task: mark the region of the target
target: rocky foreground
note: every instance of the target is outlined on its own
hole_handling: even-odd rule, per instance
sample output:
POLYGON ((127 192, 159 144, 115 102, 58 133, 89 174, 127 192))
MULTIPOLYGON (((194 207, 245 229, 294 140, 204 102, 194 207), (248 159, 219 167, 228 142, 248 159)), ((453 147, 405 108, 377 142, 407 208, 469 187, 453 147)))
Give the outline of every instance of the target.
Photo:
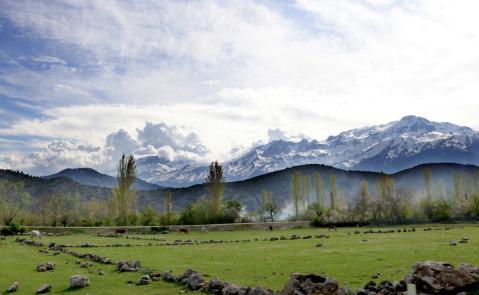
MULTIPOLYGON (((51 250, 71 255, 75 257, 88 260, 84 263, 116 264, 116 272, 143 272, 143 276, 138 280, 137 285, 146 285, 158 280, 183 285, 188 289, 214 295, 345 295, 349 294, 364 295, 408 295, 479 294, 479 267, 466 264, 456 266, 446 263, 429 261, 417 263, 413 266, 411 272, 401 280, 397 282, 385 281, 379 282, 369 281, 361 290, 354 291, 341 287, 335 279, 312 274, 292 274, 282 291, 276 291, 259 287, 254 288, 241 286, 214 278, 208 282, 201 273, 190 269, 176 277, 170 272, 159 273, 142 267, 140 261, 122 261, 115 263, 109 258, 87 253, 80 254, 62 245, 50 243, 45 251, 51 250)), ((82 288, 90 285, 88 278, 81 276, 74 276, 70 278, 71 288, 82 288)), ((55 271, 55 264, 49 263, 37 265, 37 271, 55 271)), ((20 238, 15 241, 26 245, 42 247, 43 243, 20 238)), ((49 292, 52 287, 50 284, 45 284, 38 293, 49 292)), ((8 292, 17 292, 19 284, 15 282, 8 290, 8 292)), ((82 267, 82 263, 77 259, 77 263, 82 267)))

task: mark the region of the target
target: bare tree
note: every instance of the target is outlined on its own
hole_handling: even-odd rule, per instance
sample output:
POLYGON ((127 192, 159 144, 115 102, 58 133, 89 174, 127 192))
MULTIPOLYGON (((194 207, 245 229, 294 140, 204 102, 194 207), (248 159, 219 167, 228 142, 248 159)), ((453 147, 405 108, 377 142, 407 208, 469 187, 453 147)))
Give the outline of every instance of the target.
POLYGON ((24 191, 24 185, 22 182, 18 182, 14 183, 7 180, 0 180, 0 215, 5 225, 10 225, 14 219, 15 219, 22 209, 26 209, 30 203, 30 195, 24 191))
POLYGON ((267 220, 274 222, 275 220, 276 215, 280 212, 280 208, 273 197, 271 192, 264 190, 261 193, 261 206, 259 212, 262 219, 267 220))
POLYGON ((302 176, 300 172, 298 171, 293 171, 292 177, 291 190, 291 194, 293 205, 293 212, 295 219, 298 219, 300 214, 300 206, 302 199, 302 186, 301 182, 302 176))
POLYGON ((355 206, 355 210, 359 220, 364 222, 367 218, 368 209, 370 205, 369 194, 369 185, 367 181, 362 180, 360 183, 359 196, 355 206))
POLYGON ((133 210, 135 199, 135 191, 131 188, 135 181, 136 177, 136 166, 134 157, 131 154, 128 158, 123 154, 119 162, 118 168, 117 181, 117 186, 113 190, 113 195, 116 200, 118 209, 119 224, 123 225, 127 225, 129 216, 133 210))

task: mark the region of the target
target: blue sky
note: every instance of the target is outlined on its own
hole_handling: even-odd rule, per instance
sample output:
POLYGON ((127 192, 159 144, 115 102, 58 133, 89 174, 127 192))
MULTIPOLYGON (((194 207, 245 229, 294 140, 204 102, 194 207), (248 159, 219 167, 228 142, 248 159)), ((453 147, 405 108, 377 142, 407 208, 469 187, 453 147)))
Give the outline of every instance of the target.
POLYGON ((174 160, 209 161, 213 159, 225 160, 236 156, 253 145, 279 137, 297 139, 304 137, 322 139, 347 129, 388 122, 410 114, 423 116, 436 121, 448 121, 478 129, 479 91, 479 21, 474 13, 479 9, 477 1, 389 1, 367 0, 309 1, 139 1, 0 1, 0 168, 20 169, 39 175, 51 173, 64 168, 88 166, 104 171, 110 171, 121 151, 142 155, 158 155, 174 160))

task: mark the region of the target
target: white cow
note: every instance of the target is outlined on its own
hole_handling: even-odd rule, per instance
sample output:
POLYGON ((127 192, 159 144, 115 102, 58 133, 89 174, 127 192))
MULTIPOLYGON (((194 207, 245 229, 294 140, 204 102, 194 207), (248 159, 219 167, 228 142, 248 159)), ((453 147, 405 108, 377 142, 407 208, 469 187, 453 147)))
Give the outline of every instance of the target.
POLYGON ((201 229, 201 230, 203 233, 207 233, 208 231, 208 230, 204 225, 201 229))
POLYGON ((42 236, 40 231, 38 230, 33 230, 32 229, 31 234, 32 239, 37 238, 41 239, 42 236))

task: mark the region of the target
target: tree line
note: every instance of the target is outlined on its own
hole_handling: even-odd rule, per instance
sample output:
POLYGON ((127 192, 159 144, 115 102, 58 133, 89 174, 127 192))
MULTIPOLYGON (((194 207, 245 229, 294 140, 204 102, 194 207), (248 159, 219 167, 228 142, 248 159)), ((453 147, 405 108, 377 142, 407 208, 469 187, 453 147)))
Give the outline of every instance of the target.
POLYGON ((41 196, 35 205, 22 182, 0 181, 0 220, 2 224, 7 225, 18 223, 30 225, 68 226, 155 225, 224 223, 262 221, 276 221, 280 217, 295 220, 309 220, 315 225, 322 225, 336 223, 401 223, 407 221, 443 221, 457 219, 479 219, 479 172, 473 177, 460 173, 454 173, 448 190, 443 180, 434 181, 432 168, 426 167, 423 172, 424 192, 413 192, 408 187, 398 186, 392 177, 383 173, 372 183, 361 179, 356 192, 352 192, 353 196, 348 195, 338 184, 337 176, 332 174, 324 178, 320 173, 304 174, 298 171, 293 171, 291 178, 290 204, 279 204, 279 197, 266 190, 261 191, 258 209, 253 212, 247 212, 239 200, 224 200, 224 180, 222 166, 216 161, 211 163, 205 180, 206 192, 203 196, 180 211, 174 211, 174 194, 168 190, 163 191, 163 208, 160 210, 150 205, 138 210, 134 185, 136 177, 136 166, 134 157, 123 155, 118 163, 117 184, 112 190, 111 197, 106 199, 82 199, 78 193, 68 193, 58 192, 41 196))

